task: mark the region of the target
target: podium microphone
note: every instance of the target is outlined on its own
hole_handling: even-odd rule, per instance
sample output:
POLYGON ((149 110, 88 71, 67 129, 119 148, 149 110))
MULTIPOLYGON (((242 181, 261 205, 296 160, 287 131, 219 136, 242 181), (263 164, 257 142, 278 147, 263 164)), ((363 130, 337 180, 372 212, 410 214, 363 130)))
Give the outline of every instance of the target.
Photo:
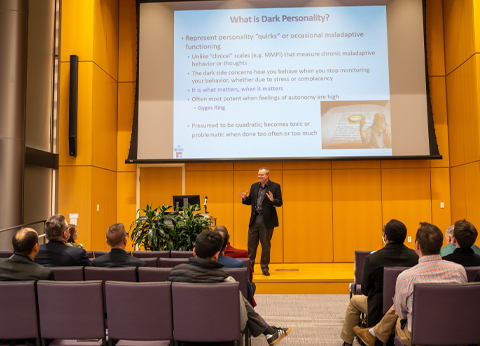
POLYGON ((204 204, 205 212, 207 212, 207 204, 208 196, 205 196, 204 204))

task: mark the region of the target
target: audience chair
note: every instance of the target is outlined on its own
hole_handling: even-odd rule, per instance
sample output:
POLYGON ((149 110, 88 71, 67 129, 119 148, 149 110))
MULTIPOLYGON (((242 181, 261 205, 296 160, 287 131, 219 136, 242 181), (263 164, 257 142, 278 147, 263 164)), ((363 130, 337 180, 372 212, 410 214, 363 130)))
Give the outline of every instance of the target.
POLYGON ((68 267, 51 267, 50 269, 54 272, 56 281, 84 281, 84 267, 78 266, 72 266, 68 267))
POLYGON ((168 268, 172 268, 179 264, 188 263, 188 258, 159 258, 159 262, 158 267, 168 268))
POLYGON ((170 251, 166 250, 168 251, 134 251, 132 252, 132 256, 138 258, 149 258, 153 257, 160 258, 170 258, 170 251))
POLYGON ((0 251, 0 258, 5 258, 5 259, 9 258, 13 255, 13 251, 9 251, 11 250, 7 251, 0 251))
POLYGON ((0 282, 0 339, 37 339, 37 345, 39 344, 39 340, 35 283, 32 281, 17 282, 13 281, 7 282, 0 282))
MULTIPOLYGON (((475 345, 480 344, 480 320, 477 315, 480 310, 480 283, 470 283, 466 284, 414 284, 412 315, 412 345, 475 345)), ((394 343, 398 345, 400 340, 397 336, 394 343)))
POLYGON ((468 282, 473 282, 476 275, 480 270, 480 266, 472 266, 470 267, 464 267, 466 271, 467 277, 468 282))
POLYGON ((106 341, 104 317, 104 311, 102 299, 102 284, 100 281, 82 282, 69 282, 39 281, 37 284, 38 304, 40 324, 40 332, 43 339, 56 339, 48 345, 52 346, 59 345, 65 346, 76 345, 106 345, 106 341), (80 342, 79 339, 90 340, 85 342, 80 342))
POLYGON ((362 294, 361 291, 361 284, 363 277, 363 269, 366 256, 367 256, 372 252, 370 251, 355 251, 354 268, 354 282, 350 284, 350 298, 354 295, 358 294, 362 294))
POLYGON ((236 258, 241 261, 242 261, 245 268, 247 268, 247 272, 248 278, 252 279, 252 270, 251 263, 249 258, 236 258))
POLYGON ((94 251, 94 257, 97 258, 110 252, 108 251, 94 251))
POLYGON ((170 258, 187 258, 194 257, 193 252, 194 251, 170 251, 170 258))
POLYGON ((100 280, 104 282, 108 280, 113 281, 136 282, 136 268, 134 267, 113 268, 97 267, 85 267, 84 269, 85 281, 96 280, 100 280))
POLYGON ((138 270, 138 281, 141 282, 163 282, 167 281, 168 278, 171 270, 171 268, 159 268, 143 267, 139 267, 138 270))
POLYGON ((202 342, 207 343, 236 341, 241 342, 242 336, 240 328, 240 316, 239 283, 233 283, 201 284, 179 283, 172 283, 172 295, 173 317, 174 339, 181 342, 202 342))
POLYGON ((106 296, 106 307, 108 318, 108 329, 109 345, 114 345, 113 340, 118 341, 117 346, 145 346, 149 345, 154 346, 170 345, 170 341, 173 337, 172 332, 172 317, 171 284, 166 282, 162 283, 136 283, 106 282, 105 286, 106 296), (125 314, 125 302, 128 298, 128 314, 125 314))
POLYGON ((93 251, 86 251, 87 255, 89 258, 93 258, 93 251))
POLYGON ((393 298, 395 294, 396 281, 399 274, 405 270, 410 268, 406 267, 384 267, 383 286, 383 314, 385 314, 393 304, 393 298))
POLYGON ((247 274, 247 268, 224 268, 222 269, 226 272, 236 280, 239 284, 239 288, 245 298, 248 299, 248 295, 247 282, 248 279, 247 274))
POLYGON ((158 259, 157 257, 154 257, 150 258, 139 258, 142 260, 147 264, 147 267, 158 267, 158 259))

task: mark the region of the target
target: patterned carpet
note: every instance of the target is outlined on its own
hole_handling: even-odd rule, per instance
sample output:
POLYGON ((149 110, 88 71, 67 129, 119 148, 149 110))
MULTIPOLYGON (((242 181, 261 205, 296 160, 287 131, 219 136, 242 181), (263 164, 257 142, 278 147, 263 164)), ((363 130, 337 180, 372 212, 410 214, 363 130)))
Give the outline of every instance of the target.
MULTIPOLYGON (((255 309, 269 324, 279 327, 290 327, 293 331, 278 345, 307 346, 316 346, 320 345, 337 346, 341 346, 343 342, 339 337, 343 323, 346 309, 349 301, 349 295, 266 295, 254 295, 258 305, 255 309)), ((252 338, 252 346, 268 346, 265 337, 262 335, 256 338, 252 338)), ((358 342, 354 341, 354 345, 358 346, 358 342)))

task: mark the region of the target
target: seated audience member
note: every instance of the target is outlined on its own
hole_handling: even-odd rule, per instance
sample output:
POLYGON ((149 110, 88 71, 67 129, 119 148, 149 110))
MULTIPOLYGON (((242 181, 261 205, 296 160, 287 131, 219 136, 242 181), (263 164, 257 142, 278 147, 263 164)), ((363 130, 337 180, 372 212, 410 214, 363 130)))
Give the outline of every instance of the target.
POLYGON ((76 242, 78 235, 78 230, 77 230, 75 225, 69 224, 69 232, 70 236, 66 245, 83 249, 84 248, 82 244, 76 242))
MULTIPOLYGON (((189 264, 181 264, 176 266, 171 270, 168 281, 175 282, 204 283, 235 282, 234 279, 221 269, 222 264, 217 261, 221 249, 223 244, 223 238, 218 232, 212 231, 204 231, 196 237, 195 247, 193 251, 195 257, 189 258, 189 264)), ((250 331, 254 337, 264 334, 269 345, 275 345, 291 332, 291 328, 279 328, 268 325, 265 321, 253 308, 239 291, 240 300, 241 320, 242 328, 246 324, 250 331)))
POLYGON ((453 242, 455 249, 451 254, 441 257, 445 260, 451 261, 460 264, 464 266, 480 266, 480 256, 474 253, 473 249, 471 248, 474 243, 476 239, 478 234, 476 229, 473 224, 465 220, 459 220, 454 223, 453 238, 453 242))
MULTIPOLYGON (((243 249, 239 249, 235 248, 230 245, 230 242, 227 242, 224 253, 224 256, 232 258, 249 258, 248 251, 243 249)), ((251 265, 250 266, 250 282, 253 282, 253 269, 251 265)), ((221 231, 225 230, 227 229, 223 226, 217 226, 214 230, 221 231)))
POLYGON ((22 228, 15 233, 12 239, 12 242, 14 255, 8 259, 4 260, 0 262, 0 281, 11 281, 34 280, 55 280, 55 276, 52 270, 34 262, 34 260, 39 251, 38 233, 34 229, 28 228, 22 228))
MULTIPOLYGON (((236 259, 224 256, 225 248, 229 240, 229 236, 228 231, 223 225, 221 228, 217 227, 214 231, 218 232, 222 235, 223 239, 223 244, 219 255, 217 261, 223 264, 223 268, 244 268, 243 262, 236 259)), ((248 299, 252 300, 254 292, 254 284, 247 279, 247 287, 248 299)), ((253 301, 251 301, 253 308, 257 304, 253 301)))
MULTIPOLYGON (((446 245, 441 249, 440 254, 441 257, 444 257, 452 253, 456 248, 455 244, 453 243, 454 231, 454 225, 452 225, 447 228, 445 235, 445 237, 447 245, 446 245)), ((475 253, 475 254, 480 255, 480 248, 476 245, 474 243, 471 247, 475 253)))
POLYGON ((394 305, 389 310, 378 324, 372 328, 366 328, 354 327, 355 332, 367 346, 373 346, 377 339, 383 342, 387 342, 393 330, 400 337, 403 343, 408 346, 412 345, 411 344, 412 310, 413 298, 413 288, 415 283, 467 283, 467 277, 464 267, 458 264, 448 261, 443 261, 439 254, 443 241, 443 234, 437 226, 426 223, 421 223, 416 235, 415 246, 415 250, 419 257, 419 263, 415 266, 401 273, 397 278, 394 301, 394 305))
POLYGON ((360 313, 367 313, 367 326, 372 326, 379 322, 383 316, 383 271, 384 267, 393 266, 412 267, 418 263, 418 256, 414 250, 407 248, 404 244, 407 234, 406 226, 398 220, 392 219, 382 228, 382 237, 385 247, 367 256, 365 260, 364 267, 362 285, 362 291, 364 295, 356 295, 352 296, 345 315, 345 320, 340 337, 344 341, 344 345, 352 345, 354 336, 353 328, 358 324, 360 313))
POLYGON ((146 267, 146 263, 140 259, 130 256, 125 250, 127 242, 127 235, 123 223, 116 223, 109 227, 106 234, 106 242, 111 248, 111 252, 94 259, 92 262, 92 266, 99 267, 146 267))
POLYGON ((35 260, 36 263, 49 267, 68 266, 90 266, 90 261, 85 250, 79 248, 67 246, 66 243, 70 236, 68 225, 63 215, 57 214, 48 218, 45 227, 46 238, 50 241, 46 244, 40 245, 40 250, 35 260))

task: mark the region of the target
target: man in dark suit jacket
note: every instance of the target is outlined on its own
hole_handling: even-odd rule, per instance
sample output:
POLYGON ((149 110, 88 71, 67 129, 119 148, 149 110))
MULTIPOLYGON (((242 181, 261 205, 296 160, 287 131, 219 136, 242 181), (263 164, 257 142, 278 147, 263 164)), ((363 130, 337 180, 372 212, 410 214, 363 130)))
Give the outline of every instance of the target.
POLYGON ((52 270, 36 263, 33 262, 39 251, 38 235, 36 231, 30 228, 24 228, 17 231, 13 237, 12 240, 14 255, 8 259, 4 260, 0 262, 0 281, 12 281, 35 280, 55 280, 55 276, 52 270))
POLYGON ((63 215, 59 214, 50 217, 46 223, 45 228, 46 238, 50 241, 46 244, 41 244, 39 253, 35 259, 35 262, 47 267, 72 266, 90 266, 90 261, 85 250, 79 248, 67 246, 66 243, 70 236, 68 225, 63 215))
POLYGON ((127 242, 127 235, 123 223, 116 223, 109 227, 106 234, 106 242, 111 248, 110 253, 100 256, 92 261, 92 266, 99 267, 146 267, 146 263, 140 259, 130 256, 125 250, 127 242))
POLYGON ((274 227, 279 226, 276 208, 282 206, 282 201, 281 188, 279 184, 269 180, 269 171, 266 167, 259 168, 258 176, 259 182, 251 185, 249 196, 242 190, 239 191, 239 195, 242 199, 242 204, 251 205, 251 215, 249 224, 248 241, 248 252, 253 270, 254 266, 259 240, 262 246, 261 263, 261 267, 263 275, 269 276, 270 250, 274 227))
POLYGON ((459 220, 454 223, 453 238, 453 243, 455 246, 455 250, 451 254, 441 257, 445 260, 451 261, 460 264, 464 266, 480 266, 480 256, 476 254, 472 248, 472 246, 475 242, 477 238, 478 233, 474 225, 469 222, 465 220, 459 220))

